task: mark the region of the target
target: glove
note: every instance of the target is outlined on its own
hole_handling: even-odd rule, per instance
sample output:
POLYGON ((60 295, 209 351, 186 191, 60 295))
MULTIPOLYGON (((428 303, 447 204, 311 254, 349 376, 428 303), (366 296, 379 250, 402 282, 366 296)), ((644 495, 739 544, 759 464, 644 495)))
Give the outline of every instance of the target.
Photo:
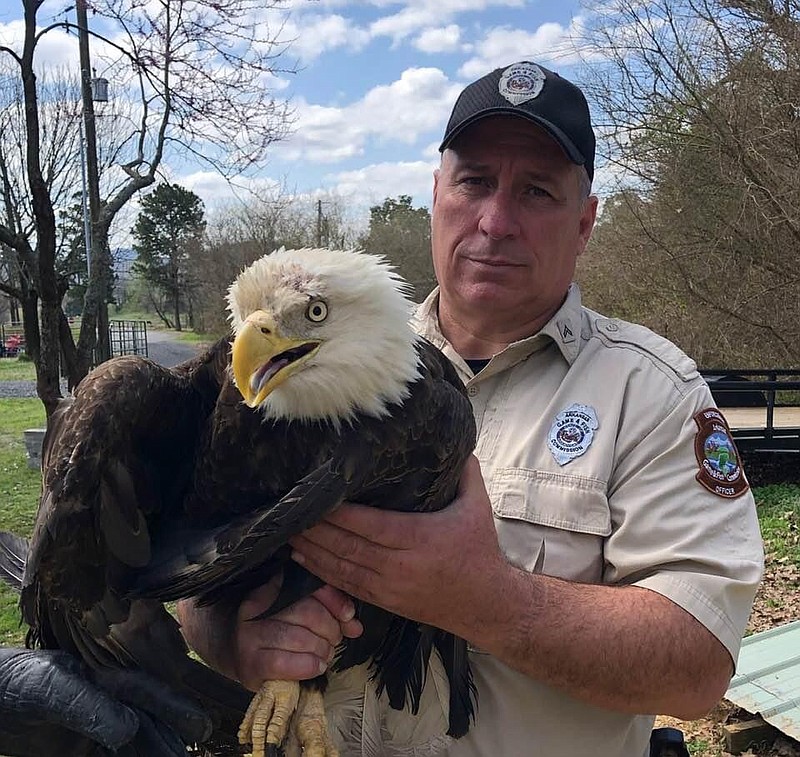
POLYGON ((211 723, 203 711, 167 689, 164 684, 140 671, 111 670, 92 674, 75 656, 60 650, 31 650, 16 648, 0 648, 0 753, 14 757, 39 757, 44 754, 58 754, 64 757, 102 757, 113 754, 119 757, 187 757, 185 744, 203 741, 210 735, 211 723))

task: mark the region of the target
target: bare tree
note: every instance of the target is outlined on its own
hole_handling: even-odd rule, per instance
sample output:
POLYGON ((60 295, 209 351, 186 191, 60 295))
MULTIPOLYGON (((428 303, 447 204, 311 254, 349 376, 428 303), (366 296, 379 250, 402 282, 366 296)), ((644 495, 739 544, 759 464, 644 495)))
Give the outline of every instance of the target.
POLYGON ((206 247, 191 251, 191 264, 195 285, 195 321, 199 329, 222 336, 228 329, 225 295, 231 283, 241 270, 256 259, 281 247, 293 248, 318 247, 320 225, 319 212, 322 207, 324 236, 321 241, 324 247, 347 248, 355 246, 358 236, 355 223, 347 215, 347 204, 343 198, 333 193, 316 196, 297 196, 280 186, 264 196, 254 199, 249 203, 217 210, 208 221, 206 247))
POLYGON ((49 414, 60 396, 58 376, 60 352, 72 386, 88 371, 96 340, 98 319, 103 314, 110 273, 108 241, 111 225, 120 210, 139 190, 153 183, 167 152, 184 152, 204 160, 227 176, 263 161, 270 144, 284 136, 291 120, 285 101, 275 100, 265 82, 278 71, 277 61, 284 49, 268 24, 271 4, 249 0, 162 0, 152 3, 131 3, 126 0, 99 0, 93 4, 93 25, 108 28, 105 38, 94 34, 95 61, 114 83, 120 107, 105 114, 119 129, 117 140, 104 148, 111 165, 102 176, 97 169, 97 122, 89 88, 88 35, 85 0, 78 0, 78 24, 63 20, 41 28, 36 19, 44 0, 23 0, 24 36, 17 50, 13 45, 0 46, 0 55, 13 68, 21 90, 18 113, 23 124, 24 185, 17 191, 10 176, 4 187, 30 208, 33 232, 23 233, 8 207, 0 227, 0 242, 14 263, 27 266, 20 274, 38 299, 39 313, 25 305, 26 336, 36 362, 38 392, 49 414), (36 52, 42 38, 56 28, 78 32, 81 41, 83 109, 91 217, 91 267, 78 343, 74 343, 63 311, 56 270, 57 240, 55 202, 45 148, 50 144, 42 115, 45 108, 37 75, 36 52))
POLYGON ((604 137, 606 163, 620 171, 628 191, 619 194, 590 249, 581 274, 598 273, 600 253, 632 276, 614 289, 628 304, 638 288, 648 306, 648 323, 666 332, 705 364, 756 364, 797 361, 800 315, 800 172, 800 123, 797 94, 800 89, 800 17, 797 3, 765 0, 657 0, 643 4, 630 0, 611 0, 591 34, 593 63, 586 71, 597 122, 604 137), (607 226, 612 216, 626 232, 624 237, 607 226))

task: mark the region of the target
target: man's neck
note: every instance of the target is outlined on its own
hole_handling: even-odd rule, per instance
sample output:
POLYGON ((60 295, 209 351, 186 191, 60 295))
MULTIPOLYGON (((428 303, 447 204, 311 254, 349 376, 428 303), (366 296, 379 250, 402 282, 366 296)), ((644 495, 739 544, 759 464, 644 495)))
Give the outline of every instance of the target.
POLYGON ((525 321, 516 320, 510 323, 504 323, 502 319, 494 318, 473 318, 450 307, 440 296, 438 312, 439 327, 443 335, 463 359, 485 359, 499 353, 510 344, 535 334, 549 321, 554 313, 550 313, 525 321))

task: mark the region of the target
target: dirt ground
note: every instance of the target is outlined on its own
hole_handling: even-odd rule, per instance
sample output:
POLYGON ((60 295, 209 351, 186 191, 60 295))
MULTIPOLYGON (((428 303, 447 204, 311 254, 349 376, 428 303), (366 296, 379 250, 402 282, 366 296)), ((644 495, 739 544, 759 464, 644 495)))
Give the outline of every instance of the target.
MULTIPOLYGON (((800 569, 795 565, 768 558, 766 562, 764 579, 757 595, 748 629, 749 633, 761 631, 796 620, 800 620, 800 569)), ((725 751, 722 727, 725 723, 751 719, 751 715, 739 709, 729 702, 723 701, 710 715, 701 720, 687 722, 664 717, 658 719, 656 726, 670 725, 683 730, 692 755, 703 757, 730 757, 730 753, 725 751)), ((800 742, 778 735, 774 741, 760 744, 743 753, 747 757, 800 757, 800 742)))

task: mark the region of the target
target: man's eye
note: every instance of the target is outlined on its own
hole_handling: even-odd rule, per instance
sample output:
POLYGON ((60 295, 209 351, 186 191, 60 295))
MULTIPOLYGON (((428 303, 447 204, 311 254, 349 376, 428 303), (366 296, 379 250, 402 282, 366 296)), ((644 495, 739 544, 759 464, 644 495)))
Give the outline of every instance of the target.
POLYGON ((527 193, 532 196, 539 197, 551 197, 552 195, 545 189, 539 186, 535 186, 528 187, 527 193))

